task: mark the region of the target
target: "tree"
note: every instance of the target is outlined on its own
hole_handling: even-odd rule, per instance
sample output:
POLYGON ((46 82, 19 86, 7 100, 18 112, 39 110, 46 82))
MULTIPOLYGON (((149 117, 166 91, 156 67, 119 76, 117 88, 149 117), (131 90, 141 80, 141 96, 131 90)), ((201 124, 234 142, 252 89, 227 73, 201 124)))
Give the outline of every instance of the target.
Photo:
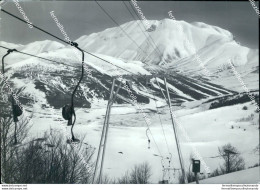
POLYGON ((130 174, 130 183, 135 184, 145 184, 149 183, 149 180, 151 176, 151 169, 150 165, 146 162, 143 163, 139 165, 135 165, 130 174))
POLYGON ((230 143, 218 148, 220 156, 224 159, 224 165, 220 168, 222 171, 222 173, 230 173, 236 171, 242 170, 245 169, 245 164, 244 160, 236 148, 234 147, 230 144, 230 143))
POLYGON ((146 184, 150 183, 149 181, 152 174, 151 171, 151 166, 146 162, 143 163, 139 165, 135 165, 133 169, 132 169, 130 173, 127 171, 122 177, 118 179, 118 183, 123 184, 146 184))
MULTIPOLYGON (((1 156, 1 181, 7 183, 8 183, 12 180, 15 173, 16 173, 16 169, 14 164, 13 163, 13 157, 16 153, 18 151, 16 146, 14 146, 15 139, 14 134, 15 125, 14 125, 12 113, 11 104, 8 100, 8 95, 10 98, 10 94, 8 94, 10 86, 8 87, 4 80, 3 79, 0 83, 0 134, 1 156)), ((32 116, 32 113, 28 116, 22 115, 17 123, 16 136, 18 143, 22 143, 27 136, 29 130, 31 126, 29 123, 32 116)), ((23 89, 20 89, 16 92, 20 93, 23 89)))
POLYGON ((90 161, 93 155, 94 150, 84 144, 82 139, 81 143, 76 146, 66 143, 66 139, 62 135, 55 132, 51 134, 45 133, 45 137, 31 140, 26 146, 19 147, 13 156, 10 160, 12 168, 14 168, 15 171, 9 179, 8 183, 24 183, 29 184, 33 183, 50 184, 54 183, 57 184, 63 184, 68 183, 72 184, 77 183, 90 183, 93 175, 93 163, 90 161))

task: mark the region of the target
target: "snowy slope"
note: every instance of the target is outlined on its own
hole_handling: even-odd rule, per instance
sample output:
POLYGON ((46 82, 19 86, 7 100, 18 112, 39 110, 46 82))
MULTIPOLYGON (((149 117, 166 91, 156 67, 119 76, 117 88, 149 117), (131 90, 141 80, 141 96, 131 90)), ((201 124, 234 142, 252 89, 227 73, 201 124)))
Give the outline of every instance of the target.
POLYGON ((21 48, 18 48, 19 51, 23 51, 32 54, 37 54, 45 52, 53 51, 57 49, 59 49, 64 47, 66 46, 60 43, 55 41, 45 40, 43 41, 38 41, 30 43, 26 45, 21 48))
POLYGON ((260 180, 260 167, 256 167, 252 168, 240 171, 227 174, 215 177, 209 178, 202 180, 199 181, 200 184, 259 184, 260 180))
MULTIPOLYGON (((259 51, 257 50, 250 50, 247 58, 248 62, 246 64, 234 66, 236 70, 239 74, 244 83, 249 90, 259 90, 259 59, 258 61, 259 55, 259 51)), ((238 77, 235 76, 233 71, 229 69, 222 69, 222 71, 218 73, 218 77, 217 77, 211 81, 214 83, 219 84, 225 84, 226 88, 234 90, 240 92, 244 91, 244 89, 241 83, 239 82, 238 77)), ((238 62, 234 61, 232 62, 235 64, 238 62)))
MULTIPOLYGON (((174 112, 178 119, 180 124, 178 129, 185 167, 187 171, 190 164, 189 159, 193 147, 197 149, 212 172, 224 161, 220 158, 212 159, 207 157, 218 155, 218 147, 222 146, 227 143, 229 143, 238 148, 246 162, 246 166, 250 166, 258 162, 258 154, 253 154, 252 150, 258 145, 259 137, 257 132, 259 115, 254 112, 254 107, 249 103, 225 107, 212 110, 204 110, 199 104, 197 108, 190 108, 189 104, 182 108, 178 107, 174 107, 174 112), (181 132, 180 127, 184 128, 192 141, 187 141, 181 132), (247 106, 249 110, 242 110, 243 106, 247 106), (254 113, 253 119, 249 116, 254 113), (234 129, 230 129, 233 124, 234 129)), ((162 170, 161 159, 153 155, 158 153, 154 139, 160 149, 161 153, 165 158, 169 156, 158 114, 154 111, 150 111, 146 108, 154 107, 156 103, 152 102, 148 105, 139 104, 151 120, 151 124, 150 128, 154 138, 151 142, 151 149, 147 148, 146 126, 143 117, 135 106, 114 104, 111 114, 106 157, 104 164, 104 172, 112 177, 120 177, 133 165, 147 161, 152 165, 152 183, 157 183, 162 176, 162 170), (123 151, 123 155, 117 153, 123 151)), ((105 110, 106 101, 101 101, 100 103, 96 102, 92 109, 80 108, 76 108, 77 118, 77 122, 75 128, 75 134, 77 137, 86 134, 86 141, 94 147, 98 147, 106 109, 105 110)), ((67 126, 61 115, 61 109, 56 109, 46 108, 44 109, 36 109, 34 120, 38 125, 34 127, 32 133, 36 133, 40 136, 50 127, 61 132, 71 130, 67 126)), ((159 110, 165 133, 169 148, 173 156, 171 164, 171 167, 180 168, 177 154, 177 150, 173 136, 174 136, 168 107, 161 107, 159 110)), ((178 183, 178 172, 174 173, 170 172, 171 183, 178 183)), ((165 166, 168 166, 168 161, 164 158, 165 166)), ((201 172, 205 172, 203 166, 201 166, 201 172)), ((243 180, 243 175, 237 178, 243 180)), ((94 156, 96 159, 97 150, 94 156)), ((168 175, 164 178, 168 179, 168 175)))

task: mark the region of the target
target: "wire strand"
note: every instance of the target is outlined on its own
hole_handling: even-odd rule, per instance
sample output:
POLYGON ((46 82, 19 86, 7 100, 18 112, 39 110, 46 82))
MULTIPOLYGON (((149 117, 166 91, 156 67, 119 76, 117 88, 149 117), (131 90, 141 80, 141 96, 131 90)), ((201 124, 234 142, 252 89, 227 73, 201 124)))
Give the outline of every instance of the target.
MULTIPOLYGON (((52 62, 65 65, 71 67, 76 68, 76 67, 62 63, 63 62, 58 62, 54 60, 49 59, 34 55, 24 52, 16 50, 15 52, 26 55, 37 58, 52 62)), ((0 45, 0 47, 8 50, 12 50, 11 49, 0 45)))
POLYGON ((95 1, 97 4, 108 17, 117 25, 128 38, 138 47, 141 51, 145 53, 140 47, 131 37, 127 32, 123 29, 122 28, 115 20, 116 19, 113 19, 107 11, 95 0, 95 1))
MULTIPOLYGON (((147 36, 145 32, 143 31, 139 23, 138 22, 137 20, 138 27, 139 25, 140 30, 144 35, 150 44, 153 46, 153 45, 150 41, 149 39, 150 35, 147 36)), ((134 20, 136 20, 134 16, 124 1, 122 1, 124 5, 127 9, 130 14, 134 20)), ((160 57, 160 53, 162 52, 158 52, 158 49, 155 47, 157 53, 160 57)), ((142 23, 141 20, 140 22, 142 23)))

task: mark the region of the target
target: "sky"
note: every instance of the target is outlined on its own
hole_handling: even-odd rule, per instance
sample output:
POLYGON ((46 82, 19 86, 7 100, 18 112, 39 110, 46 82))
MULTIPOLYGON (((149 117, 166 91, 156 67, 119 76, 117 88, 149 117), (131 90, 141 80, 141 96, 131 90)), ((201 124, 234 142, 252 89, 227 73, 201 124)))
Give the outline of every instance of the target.
MULTIPOLYGON (((258 26, 259 18, 249 1, 173 1, 138 1, 138 4, 141 8, 143 13, 148 20, 160 20, 168 17, 168 12, 172 11, 176 20, 183 20, 189 22, 202 22, 220 27, 230 31, 242 45, 255 49, 259 49, 258 40, 259 30, 258 26)), ((55 15, 63 26, 65 31, 71 40, 73 41, 83 35, 87 35, 92 33, 101 31, 108 28, 117 26, 111 21, 94 1, 44 1, 32 2, 28 1, 24 2, 19 2, 29 20, 35 25, 45 29, 57 36, 64 38, 62 34, 49 13, 53 10, 55 15)), ((50 41, 55 39, 35 29, 31 29, 25 24, 1 12, 0 15, 1 20, 0 27, 0 41, 4 41, 13 43, 24 44, 36 41, 49 39, 50 41)), ((100 3, 113 18, 120 24, 133 20, 131 16, 121 1, 100 1, 100 3)), ((4 3, 3 9, 16 15, 21 18, 23 17, 13 2, 4 3)))

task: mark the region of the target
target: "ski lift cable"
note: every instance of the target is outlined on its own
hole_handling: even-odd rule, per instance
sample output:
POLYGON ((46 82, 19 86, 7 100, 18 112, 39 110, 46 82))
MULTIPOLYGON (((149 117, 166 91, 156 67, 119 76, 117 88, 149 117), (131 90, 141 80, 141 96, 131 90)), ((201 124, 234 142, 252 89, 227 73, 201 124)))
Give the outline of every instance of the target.
MULTIPOLYGON (((77 68, 75 67, 70 65, 64 64, 64 63, 53 60, 38 56, 34 55, 24 52, 16 50, 15 52, 26 55, 37 58, 52 62, 65 65, 70 67, 77 68)), ((5 49, 12 50, 10 48, 6 47, 0 45, 0 47, 5 49)))
MULTIPOLYGON (((69 42, 62 39, 50 33, 45 30, 42 29, 31 23, 30 25, 31 25, 35 28, 53 37, 65 43, 70 45, 70 43, 69 42)), ((27 24, 27 21, 24 20, 18 17, 13 14, 8 12, 3 9, 0 10, 7 14, 23 22, 27 24)))
MULTIPOLYGON (((134 43, 137 47, 138 48, 145 54, 148 55, 147 57, 149 57, 150 53, 149 56, 144 50, 140 48, 140 46, 134 41, 136 40, 133 40, 129 34, 121 27, 105 9, 95 0, 95 1, 97 4, 108 17, 118 26, 129 39, 134 43)), ((144 64, 148 65, 148 66, 150 65, 144 62, 144 64)))
MULTIPOLYGON (((138 25, 141 31, 145 36, 147 40, 151 45, 151 46, 155 46, 154 47, 153 51, 151 51, 151 53, 150 54, 144 53, 148 56, 144 59, 145 61, 147 57, 148 58, 153 52, 154 51, 156 51, 156 52, 160 57, 160 54, 162 54, 157 47, 152 38, 149 33, 148 35, 148 37, 142 29, 139 23, 137 22, 138 25), (153 43, 151 43, 150 39, 148 38, 150 37, 153 43)), ((136 20, 132 13, 124 1, 122 1, 127 9, 128 11, 131 15, 134 20, 136 20)), ((138 16, 134 9, 130 3, 130 1, 129 4, 130 4, 132 9, 133 9, 133 11, 139 20, 141 20, 138 16)), ((145 27, 143 23, 141 22, 142 25, 145 31, 145 27)), ((145 63, 145 62, 143 63, 147 65, 149 65, 145 63)))
MULTIPOLYGON (((154 44, 151 43, 150 38, 149 40, 150 35, 147 36, 146 34, 142 29, 139 23, 137 22, 138 25, 141 31, 144 35, 150 44, 153 46, 154 44)), ((122 1, 122 2, 127 9, 130 14, 134 20, 136 20, 134 16, 124 1, 122 1)), ((158 47, 157 50, 155 46, 155 48, 157 53, 160 57, 160 54, 161 52, 158 53, 158 47)))
MULTIPOLYGON (((151 40, 157 50, 157 52, 158 50, 160 54, 163 55, 163 54, 158 47, 154 41, 153 37, 149 34, 148 33, 148 38, 149 36, 151 40)), ((130 5, 130 6, 137 17, 140 21, 142 20, 139 16, 132 4, 131 4, 129 0, 128 2, 130 5)), ((144 23, 142 22, 140 22, 142 25, 145 30, 145 28, 144 23)))
POLYGON ((99 3, 95 0, 96 3, 108 17, 119 27, 122 31, 135 45, 144 53, 145 53, 140 47, 132 38, 127 32, 123 29, 122 28, 110 15, 99 3))
MULTIPOLYGON (((159 56, 164 54, 161 52, 156 44, 153 39, 151 35, 149 34, 148 33, 148 37, 147 37, 149 42, 153 47, 154 45, 154 50, 158 50, 156 51, 159 56), (151 41, 149 39, 150 36, 151 41), (152 43, 150 42, 152 41, 152 43), (158 53, 159 51, 159 55, 158 53)), ((138 15, 138 14, 132 4, 128 1, 128 2, 130 5, 130 6, 134 13, 140 21, 142 20, 138 15)), ((127 6, 124 1, 122 1, 125 5, 129 12, 132 16, 134 20, 136 20, 132 14, 131 13, 131 12, 127 6)), ((144 22, 140 22, 144 29, 145 31, 145 27, 143 23, 144 22)), ((145 36, 145 33, 141 28, 138 22, 138 26, 139 26, 141 30, 144 34, 145 36)), ((153 51, 147 56, 148 58, 153 51)))
MULTIPOLYGON (((149 57, 154 50, 155 51, 157 51, 155 52, 159 55, 158 56, 162 55, 162 53, 157 46, 154 41, 150 34, 148 34, 148 37, 146 34, 144 30, 145 30, 145 28, 144 24, 140 21, 140 22, 142 25, 144 29, 143 31, 139 23, 137 22, 138 25, 142 33, 143 33, 147 40, 150 44, 150 45, 154 47, 153 51, 152 50, 150 54, 147 54, 146 52, 147 57, 149 57), (153 41, 150 41, 151 40, 153 41)), ((134 20, 136 20, 134 16, 124 1, 122 1, 125 6, 126 7, 128 11, 131 15, 134 20)), ((139 20, 141 20, 133 7, 129 1, 128 3, 132 6, 130 6, 135 14, 139 20)), ((144 62, 144 64, 148 65, 150 64, 148 64, 144 62)), ((127 49, 125 49, 122 53, 126 50, 127 49)))
POLYGON ((171 154, 169 148, 168 142, 165 134, 164 128, 162 122, 161 115, 160 117, 158 106, 156 101, 155 96, 153 92, 151 92, 155 100, 155 105, 159 119, 162 130, 164 137, 167 147, 169 155, 171 154))
POLYGON ((156 146, 157 150, 161 157, 162 157, 162 155, 158 145, 156 142, 154 137, 149 127, 148 129, 149 131, 156 146))

